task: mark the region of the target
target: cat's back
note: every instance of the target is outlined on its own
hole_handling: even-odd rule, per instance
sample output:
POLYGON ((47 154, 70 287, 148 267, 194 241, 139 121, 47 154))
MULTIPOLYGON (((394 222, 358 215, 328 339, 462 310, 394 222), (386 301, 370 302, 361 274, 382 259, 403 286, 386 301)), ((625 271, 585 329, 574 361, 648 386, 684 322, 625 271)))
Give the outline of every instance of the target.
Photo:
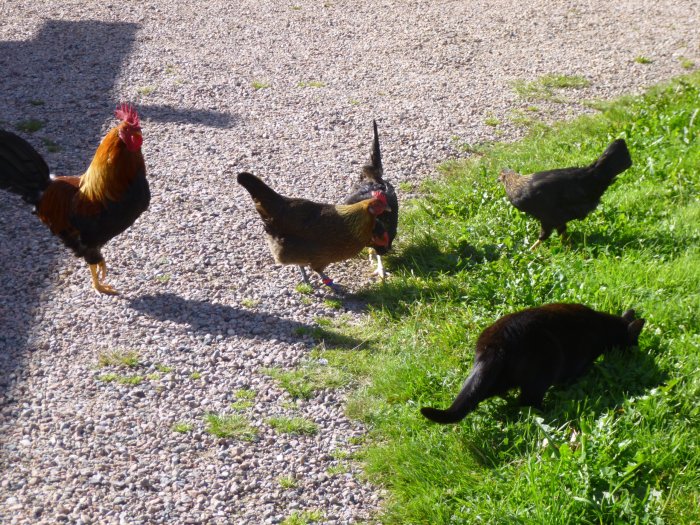
POLYGON ((477 354, 496 348, 507 353, 512 351, 525 352, 538 349, 529 345, 539 345, 544 338, 554 344, 561 344, 600 328, 601 314, 584 305, 573 303, 552 303, 543 306, 528 308, 503 316, 483 331, 477 341, 476 350, 477 354))

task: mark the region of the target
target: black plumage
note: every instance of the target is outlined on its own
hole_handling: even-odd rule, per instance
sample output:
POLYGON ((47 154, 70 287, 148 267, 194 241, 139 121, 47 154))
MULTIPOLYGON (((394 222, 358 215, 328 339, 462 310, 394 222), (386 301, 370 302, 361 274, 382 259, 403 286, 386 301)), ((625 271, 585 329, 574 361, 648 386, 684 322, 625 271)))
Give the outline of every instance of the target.
POLYGON ((385 194, 388 206, 387 210, 377 217, 373 237, 380 239, 388 234, 388 244, 384 246, 373 245, 369 247, 377 254, 378 261, 377 273, 384 278, 384 273, 381 261, 381 255, 385 255, 391 248, 397 233, 398 219, 398 201, 394 185, 383 179, 384 175, 376 120, 373 120, 373 144, 369 163, 363 166, 359 180, 353 187, 344 201, 345 204, 352 204, 372 197, 373 192, 380 191, 385 194))
POLYGON ((503 170, 498 178, 504 185, 508 199, 515 207, 537 219, 541 225, 541 231, 538 240, 531 249, 535 248, 550 236, 555 228, 561 236, 565 234, 568 221, 584 218, 597 207, 604 192, 614 181, 616 176, 630 167, 632 162, 626 143, 622 138, 611 143, 597 160, 588 166, 567 168, 538 172, 525 176, 521 176, 511 170, 503 170))

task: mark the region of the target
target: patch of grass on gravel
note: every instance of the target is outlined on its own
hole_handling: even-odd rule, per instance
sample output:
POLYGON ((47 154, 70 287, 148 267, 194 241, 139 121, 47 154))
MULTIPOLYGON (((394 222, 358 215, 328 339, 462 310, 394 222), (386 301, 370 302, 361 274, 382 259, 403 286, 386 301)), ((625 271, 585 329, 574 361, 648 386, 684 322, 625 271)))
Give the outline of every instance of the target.
POLYGON ((193 430, 194 426, 193 424, 186 422, 181 421, 173 424, 171 428, 173 432, 185 434, 193 430))
POLYGON ((270 368, 262 369, 261 372, 279 381, 281 387, 289 393, 292 397, 296 398, 309 399, 319 390, 324 389, 332 389, 341 387, 349 383, 349 376, 342 371, 333 367, 310 362, 303 365, 296 369, 290 370, 285 370, 278 368, 270 368))
POLYGON ((300 435, 315 435, 318 431, 318 426, 313 421, 300 417, 275 417, 268 419, 268 424, 280 433, 300 435))
POLYGON ((219 438, 233 438, 246 441, 252 441, 257 435, 257 431, 244 416, 239 414, 223 415, 218 415, 214 413, 210 413, 203 418, 206 425, 205 431, 219 438))
POLYGON ((40 120, 34 119, 29 119, 17 123, 16 128, 21 131, 28 133, 33 133, 40 130, 44 127, 44 122, 40 120))
POLYGON ((526 100, 542 100, 556 102, 563 102, 567 101, 560 95, 560 90, 567 89, 580 89, 590 86, 590 81, 582 76, 575 76, 555 74, 547 74, 534 81, 526 81, 521 79, 515 80, 512 84, 514 91, 522 98, 526 100))
POLYGON ((100 353, 98 357, 98 366, 102 368, 110 366, 116 367, 137 368, 140 364, 138 352, 131 350, 118 350, 100 353))
POLYGON ((297 487, 298 483, 294 477, 290 476, 282 476, 278 478, 278 482, 280 486, 284 489, 292 489, 297 487))
POLYGON ((394 277, 364 293, 371 313, 361 326, 367 344, 352 357, 359 387, 348 403, 347 413, 362 420, 370 430, 365 472, 388 491, 383 523, 523 523, 700 523, 700 178, 700 74, 695 73, 637 97, 628 97, 604 105, 601 113, 560 124, 517 143, 487 145, 474 160, 444 164, 445 178, 425 184, 425 198, 402 205, 398 252, 386 261, 394 277), (549 390, 541 414, 499 398, 488 399, 458 424, 443 426, 428 422, 419 412, 420 406, 448 406, 472 367, 474 342, 483 328, 508 312, 555 301, 580 302, 614 314, 632 307, 647 320, 637 350, 603 357, 578 383, 549 390), (534 253, 526 249, 538 236, 539 224, 511 206, 495 177, 507 166, 523 173, 589 163, 616 137, 626 138, 634 163, 606 192, 598 209, 585 220, 570 223, 570 248, 555 235, 534 253))
POLYGON ((124 385, 135 386, 139 385, 144 381, 144 377, 140 375, 123 375, 115 373, 106 373, 108 374, 103 374, 97 377, 98 380, 107 383, 116 382, 124 385))
POLYGON ((323 520, 324 516, 323 512, 319 510, 315 510, 313 511, 294 511, 286 518, 281 522, 281 525, 306 525, 317 522, 323 520))

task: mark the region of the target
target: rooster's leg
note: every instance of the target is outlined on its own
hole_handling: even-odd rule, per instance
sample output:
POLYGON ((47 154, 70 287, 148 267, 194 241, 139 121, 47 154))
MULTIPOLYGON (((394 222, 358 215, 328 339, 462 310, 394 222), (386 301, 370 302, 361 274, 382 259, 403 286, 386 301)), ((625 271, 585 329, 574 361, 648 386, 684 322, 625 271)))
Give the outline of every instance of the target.
POLYGON ((116 290, 110 286, 101 282, 99 275, 101 273, 103 279, 106 274, 106 266, 103 260, 99 263, 95 264, 89 264, 92 280, 93 287, 97 292, 112 295, 119 294, 116 290))
POLYGON ((541 243, 541 240, 539 239, 530 247, 530 251, 534 251, 541 243))

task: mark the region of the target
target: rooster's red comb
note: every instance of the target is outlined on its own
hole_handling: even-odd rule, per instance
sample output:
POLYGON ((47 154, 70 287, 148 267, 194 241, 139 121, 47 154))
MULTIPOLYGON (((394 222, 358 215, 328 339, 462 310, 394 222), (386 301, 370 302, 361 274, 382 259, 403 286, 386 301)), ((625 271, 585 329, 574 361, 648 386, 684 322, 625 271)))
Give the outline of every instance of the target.
POLYGON ((121 103, 115 110, 115 117, 120 120, 125 122, 131 126, 135 127, 139 127, 140 123, 138 115, 135 108, 131 105, 127 103, 121 103))
POLYGON ((372 193, 372 197, 377 200, 378 200, 385 206, 387 206, 387 201, 385 193, 381 191, 373 191, 372 193))

